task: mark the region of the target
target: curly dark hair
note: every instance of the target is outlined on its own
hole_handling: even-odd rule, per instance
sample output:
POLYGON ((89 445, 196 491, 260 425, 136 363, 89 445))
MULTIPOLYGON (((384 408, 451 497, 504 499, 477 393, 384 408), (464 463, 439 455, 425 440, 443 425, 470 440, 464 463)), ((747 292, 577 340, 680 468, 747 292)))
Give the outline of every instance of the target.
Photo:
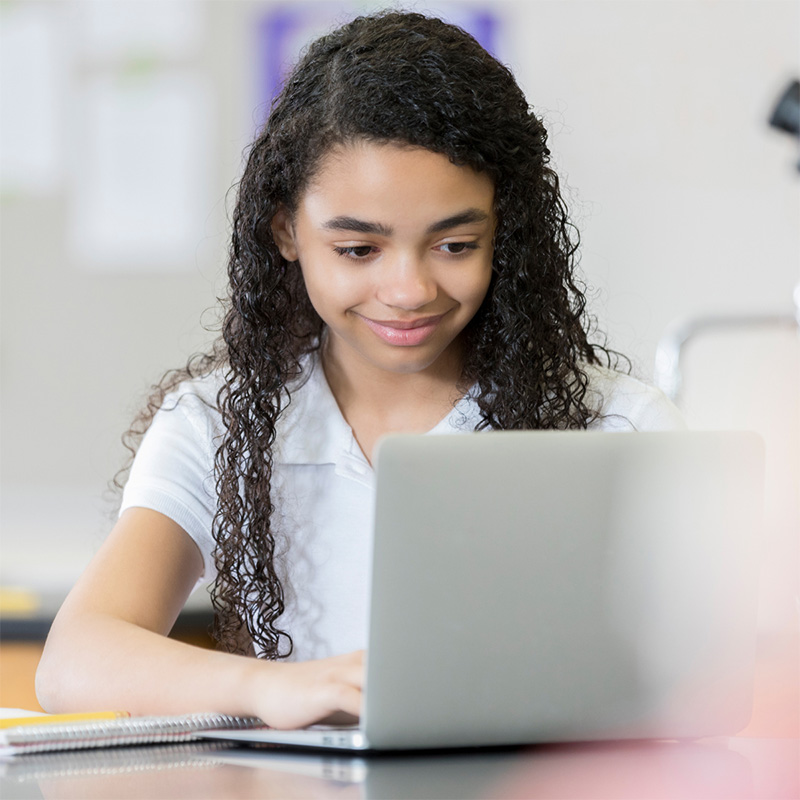
POLYGON ((460 28, 421 14, 390 11, 359 18, 312 42, 286 81, 251 149, 238 190, 229 255, 229 289, 221 337, 211 352, 194 357, 184 369, 167 373, 126 437, 132 451, 166 395, 182 381, 218 369, 223 383, 216 400, 225 432, 214 461, 218 507, 214 522, 216 582, 211 595, 216 614, 215 637, 226 650, 246 653, 249 638, 266 657, 281 658, 291 653, 291 637, 279 627, 285 597, 273 564, 276 542, 271 524, 272 449, 278 419, 289 401, 291 384, 302 375, 301 358, 320 347, 324 325, 308 299, 298 263, 284 260, 272 236, 271 222, 281 207, 292 213, 330 148, 358 140, 423 147, 492 177, 495 188, 496 228, 492 279, 485 300, 467 329, 462 384, 475 387, 482 429, 585 429, 600 413, 587 397, 588 379, 583 366, 602 362, 612 367, 613 353, 589 341, 585 294, 574 275, 578 237, 560 193, 558 177, 550 166, 546 132, 509 70, 460 28))

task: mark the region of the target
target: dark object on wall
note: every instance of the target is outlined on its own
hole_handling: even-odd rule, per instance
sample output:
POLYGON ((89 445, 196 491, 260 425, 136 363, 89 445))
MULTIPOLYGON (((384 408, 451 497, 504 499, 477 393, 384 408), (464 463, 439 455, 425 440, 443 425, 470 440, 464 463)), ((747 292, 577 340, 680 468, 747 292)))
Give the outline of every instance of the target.
MULTIPOLYGON (((800 84, 799 80, 792 80, 777 102, 769 121, 770 125, 794 136, 800 138, 800 84)), ((800 172, 800 159, 796 165, 800 172)))
POLYGON ((800 82, 794 80, 788 86, 779 99, 770 119, 770 125, 793 135, 800 136, 800 82))

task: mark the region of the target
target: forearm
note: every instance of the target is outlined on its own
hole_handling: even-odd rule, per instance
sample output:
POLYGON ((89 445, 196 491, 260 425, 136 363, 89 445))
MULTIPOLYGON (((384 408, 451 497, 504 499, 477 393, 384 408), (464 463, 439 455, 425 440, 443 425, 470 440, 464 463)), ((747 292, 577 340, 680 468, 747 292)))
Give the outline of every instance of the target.
POLYGON ((173 640, 119 618, 94 612, 72 617, 63 615, 54 622, 37 675, 37 694, 43 707, 52 713, 79 710, 124 710, 136 715, 178 714, 205 711, 257 716, 273 727, 293 728, 308 725, 342 712, 352 718, 359 717, 363 679, 363 653, 359 651, 324 659, 299 663, 275 662, 203 649, 173 640))
POLYGON ((359 715, 363 677, 363 653, 357 652, 304 663, 269 661, 203 649, 169 639, 166 635, 202 572, 203 562, 197 546, 179 526, 159 513, 141 508, 128 508, 67 599, 52 626, 37 675, 37 694, 44 709, 55 713, 76 710, 124 710, 136 714, 175 714, 208 711, 257 716, 273 727, 302 727, 341 711, 353 716, 359 715))
POLYGON ((80 621, 57 619, 49 636, 37 674, 37 694, 43 707, 50 712, 101 709, 120 709, 136 714, 174 714, 201 711, 215 711, 236 714, 256 714, 251 686, 254 670, 269 672, 275 665, 250 658, 205 649, 179 642, 120 619, 96 613, 82 616, 80 621))

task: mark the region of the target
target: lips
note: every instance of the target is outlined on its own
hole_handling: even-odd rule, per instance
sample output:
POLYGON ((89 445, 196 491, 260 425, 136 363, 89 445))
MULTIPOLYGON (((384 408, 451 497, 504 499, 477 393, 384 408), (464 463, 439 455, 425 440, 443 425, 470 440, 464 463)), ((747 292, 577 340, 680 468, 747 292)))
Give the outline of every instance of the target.
POLYGON ((366 325, 380 338, 389 344, 396 346, 415 346, 424 343, 435 331, 444 315, 438 315, 410 320, 375 320, 361 316, 366 325))

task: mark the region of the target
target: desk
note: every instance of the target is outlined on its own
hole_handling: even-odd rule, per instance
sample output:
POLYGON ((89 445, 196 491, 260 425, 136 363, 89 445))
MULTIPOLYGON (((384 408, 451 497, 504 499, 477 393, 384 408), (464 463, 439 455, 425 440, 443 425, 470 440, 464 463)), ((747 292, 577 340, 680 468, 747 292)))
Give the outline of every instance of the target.
POLYGON ((519 798, 576 798, 711 800, 718 798, 794 800, 800 795, 798 776, 798 740, 730 738, 695 742, 610 743, 538 746, 524 749, 348 758, 242 748, 206 743, 189 745, 85 751, 81 754, 29 756, 6 764, 0 787, 2 798, 50 798, 84 800, 116 798, 176 798, 227 798, 268 800, 298 798, 349 800, 383 798, 425 798, 515 800, 519 798))
POLYGON ((348 758, 234 747, 212 743, 31 755, 0 763, 0 796, 5 800, 33 798, 79 800, 195 798, 205 800, 224 798, 271 800, 294 798, 330 799, 421 798, 516 800, 521 798, 645 800, 795 800, 800 799, 798 709, 798 637, 794 634, 761 642, 753 720, 739 736, 690 742, 628 742, 541 746, 512 750, 348 758))

